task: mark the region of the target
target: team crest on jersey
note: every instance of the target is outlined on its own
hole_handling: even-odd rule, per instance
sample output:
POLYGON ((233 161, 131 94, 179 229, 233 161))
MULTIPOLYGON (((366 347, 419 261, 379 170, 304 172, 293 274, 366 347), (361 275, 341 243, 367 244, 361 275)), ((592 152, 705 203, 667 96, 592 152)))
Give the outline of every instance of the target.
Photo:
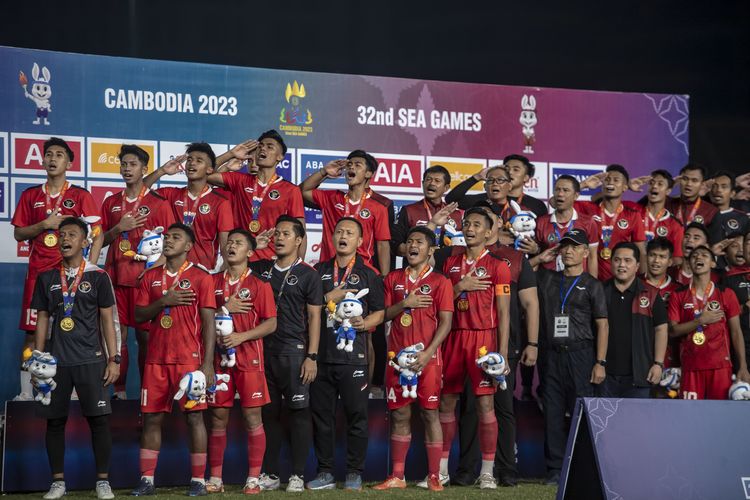
POLYGON ((271 191, 270 190, 269 197, 272 200, 276 200, 280 198, 280 194, 278 190, 275 189, 271 191))
POLYGON ((294 275, 290 275, 286 280, 286 284, 292 286, 296 285, 298 283, 298 279, 297 276, 294 275))
POLYGON ((78 291, 81 293, 86 294, 90 292, 92 288, 91 283, 87 281, 83 281, 79 284, 78 291))
POLYGON ((140 216, 148 216, 150 213, 150 208, 147 206, 140 206, 137 211, 140 216))
POLYGON ((73 209, 71 208, 75 207, 75 202, 71 199, 67 199, 63 201, 62 206, 68 209, 73 209))
POLYGON ((478 267, 475 271, 475 275, 480 278, 484 277, 487 273, 487 272, 486 268, 482 267, 478 267))
POLYGON ((664 226, 660 226, 656 228, 656 234, 661 237, 666 237, 668 233, 668 229, 664 226))
POLYGON ((238 297, 243 300, 249 299, 250 297, 250 290, 246 288, 241 288, 237 293, 238 297))
POLYGON ((628 219, 620 219, 617 221, 617 225, 619 228, 624 230, 628 228, 629 224, 627 220, 628 219))
POLYGON ((704 223, 704 219, 703 216, 699 215, 695 215, 697 216, 694 219, 694 221, 700 224, 702 224, 704 223))
POLYGON ((708 303, 707 308, 711 311, 717 311, 720 309, 720 305, 718 301, 714 300, 708 303))
POLYGON ((649 297, 641 297, 639 303, 640 307, 642 308, 646 308, 650 306, 650 300, 647 298, 649 297))
POLYGON ((371 217, 371 213, 369 209, 365 208, 361 210, 360 210, 359 214, 362 219, 368 219, 371 217))
POLYGON ((419 290, 423 295, 427 295, 431 293, 431 288, 429 284, 425 284, 421 286, 420 286, 419 290))
POLYGON ((189 289, 191 285, 190 279, 189 281, 188 279, 184 279, 179 282, 179 288, 185 290, 189 289))
POLYGON ((356 285, 360 283, 360 278, 358 274, 351 274, 348 280, 349 283, 353 285, 356 285))
POLYGON ((737 220, 735 219, 730 219, 727 221, 727 225, 730 229, 735 230, 739 228, 739 224, 737 220))
POLYGON ((200 213, 205 215, 209 213, 210 213, 211 208, 209 204, 207 203, 203 203, 205 204, 200 205, 199 210, 200 213))

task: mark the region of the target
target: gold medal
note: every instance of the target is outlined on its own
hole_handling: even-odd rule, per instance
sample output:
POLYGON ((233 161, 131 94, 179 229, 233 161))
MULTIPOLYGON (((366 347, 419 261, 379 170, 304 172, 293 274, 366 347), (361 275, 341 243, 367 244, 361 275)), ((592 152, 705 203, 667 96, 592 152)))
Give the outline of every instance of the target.
POLYGON ((692 337, 692 340, 694 344, 699 346, 704 344, 706 340, 705 334, 702 332, 695 332, 692 337))
POLYGON ((163 315, 160 321, 160 323, 161 327, 165 329, 169 329, 172 327, 173 323, 171 316, 167 315, 163 315))
POLYGON ((457 305, 459 311, 465 312, 469 310, 469 301, 466 299, 459 299, 457 305))
POLYGON ((402 327, 408 327, 412 325, 413 319, 412 315, 407 313, 403 313, 400 319, 400 323, 402 327))
POLYGON ((131 245, 129 241, 130 240, 121 240, 119 244, 119 248, 121 252, 126 252, 130 250, 131 249, 131 245))
POLYGON ((48 233, 44 238, 44 242, 45 246, 49 247, 53 247, 57 245, 58 243, 58 239, 56 234, 52 233, 48 233))
POLYGON ((610 248, 606 247, 601 250, 600 254, 602 259, 607 260, 611 259, 612 252, 610 248))
POLYGON ((260 221, 256 220, 252 220, 249 224, 249 229, 252 233, 256 233, 260 231, 261 227, 260 221))
POLYGON ((60 328, 64 331, 68 332, 72 330, 74 328, 75 324, 73 319, 69 317, 64 317, 60 322, 60 328))

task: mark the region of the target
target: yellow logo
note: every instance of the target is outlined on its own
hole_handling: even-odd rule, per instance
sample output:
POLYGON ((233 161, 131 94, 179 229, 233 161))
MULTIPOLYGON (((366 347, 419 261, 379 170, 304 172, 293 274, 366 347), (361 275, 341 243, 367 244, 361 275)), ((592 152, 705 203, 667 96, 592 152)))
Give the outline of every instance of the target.
MULTIPOLYGON (((427 166, 431 167, 435 165, 442 165, 449 171, 452 181, 452 185, 456 185, 477 173, 487 166, 485 160, 475 159, 453 159, 429 157, 427 166)), ((478 182, 470 189, 469 194, 485 193, 484 183, 478 182)))
MULTIPOLYGON (((96 173, 120 174, 120 162, 118 156, 122 144, 105 143, 92 141, 90 151, 91 172, 96 173)), ((154 171, 154 163, 155 149, 153 145, 138 144, 138 146, 145 150, 149 155, 148 172, 154 171)))
POLYGON ((287 83, 284 96, 287 104, 287 106, 282 107, 279 118, 280 124, 279 128, 285 135, 305 137, 314 131, 312 125, 313 121, 312 113, 309 108, 303 108, 301 102, 306 98, 307 94, 304 84, 300 84, 295 80, 293 84, 287 83))

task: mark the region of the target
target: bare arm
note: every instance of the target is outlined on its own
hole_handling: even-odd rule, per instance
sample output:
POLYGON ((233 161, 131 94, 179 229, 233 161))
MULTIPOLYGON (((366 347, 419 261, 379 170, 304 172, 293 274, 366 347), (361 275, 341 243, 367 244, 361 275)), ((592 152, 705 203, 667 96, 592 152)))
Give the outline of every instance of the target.
POLYGON ((640 249, 640 267, 639 272, 643 274, 647 273, 647 263, 646 242, 635 242, 636 246, 640 249))
MULTIPOLYGON (((608 319, 604 318, 597 318, 595 321, 597 330, 596 347, 596 360, 605 360, 608 347, 608 319)), ((606 372, 605 367, 596 362, 593 367, 590 382, 594 384, 600 384, 606 377, 606 372)))
MULTIPOLYGON (((113 317, 113 307, 99 308, 101 322, 102 332, 105 342, 108 356, 111 357, 118 354, 116 336, 113 317)), ((104 386, 108 386, 116 381, 120 373, 120 365, 108 359, 107 364, 103 378, 104 382, 104 386)))
POLYGON ((212 385, 215 381, 213 364, 214 358, 214 347, 216 342, 215 319, 215 309, 212 308, 200 307, 200 315, 202 327, 203 351, 203 361, 200 369, 206 376, 208 385, 212 385))
POLYGON ((147 175, 143 180, 143 182, 147 189, 151 188, 159 179, 165 175, 173 175, 182 169, 182 162, 186 160, 187 156, 183 154, 168 161, 153 172, 147 175))
MULTIPOLYGON (((307 353, 312 354, 317 354, 319 348, 321 315, 322 306, 319 306, 307 304, 308 326, 308 340, 307 353)), ((311 359, 306 357, 301 365, 300 376, 303 384, 308 384, 315 380, 317 373, 317 362, 311 359)))
POLYGON ((23 227, 14 227, 14 237, 16 241, 21 241, 32 240, 42 232, 50 230, 56 230, 59 226, 59 225, 65 217, 60 215, 58 210, 52 213, 45 219, 37 223, 23 227))
POLYGON ((101 226, 98 226, 99 230, 94 238, 89 256, 89 262, 95 264, 98 262, 102 247, 104 239, 104 237, 101 226))
POLYGON ((507 361, 508 357, 508 346, 510 334, 510 295, 498 295, 496 298, 496 306, 498 317, 498 339, 497 341, 498 351, 507 361))
MULTIPOLYGON (((304 260, 305 258, 308 242, 307 231, 303 237, 302 242, 298 250, 298 257, 304 260)), ((304 217, 297 218, 306 229, 306 223, 304 217)))
MULTIPOLYGON (((587 264, 588 273, 594 277, 598 279, 598 259, 597 252, 598 246, 589 246, 589 256, 587 264)), ((645 253, 641 255, 645 255, 645 253)))
POLYGON ((276 316, 265 320, 256 327, 250 330, 243 332, 237 332, 239 342, 235 343, 238 345, 246 341, 260 339, 276 331, 277 323, 276 316))
POLYGON ((383 241, 378 241, 376 242, 378 258, 378 266, 382 275, 382 276, 386 276, 390 271, 390 242, 385 240, 383 241))
POLYGON ((525 312, 526 320, 526 327, 529 345, 524 348, 521 357, 521 362, 527 366, 533 366, 536 362, 538 354, 538 346, 534 346, 529 344, 538 344, 539 332, 539 310, 538 291, 537 287, 531 287, 519 291, 518 294, 520 304, 525 312))
POLYGON ((361 329, 368 331, 374 329, 378 325, 384 321, 385 312, 383 309, 379 311, 375 311, 370 313, 364 320, 364 327, 361 329))
POLYGON ((411 369, 417 372, 421 371, 429 362, 445 339, 450 331, 452 323, 452 317, 453 313, 450 311, 438 311, 438 327, 429 345, 421 352, 417 355, 417 359, 411 364, 411 369))
POLYGON ((307 177, 299 186, 302 193, 303 199, 307 204, 317 207, 313 199, 313 191, 319 187, 326 178, 330 177, 334 178, 340 176, 342 171, 346 166, 346 160, 335 160, 325 165, 324 168, 307 177))
POLYGON ((37 321, 35 331, 35 349, 44 353, 47 334, 49 327, 49 312, 44 310, 37 310, 37 321))

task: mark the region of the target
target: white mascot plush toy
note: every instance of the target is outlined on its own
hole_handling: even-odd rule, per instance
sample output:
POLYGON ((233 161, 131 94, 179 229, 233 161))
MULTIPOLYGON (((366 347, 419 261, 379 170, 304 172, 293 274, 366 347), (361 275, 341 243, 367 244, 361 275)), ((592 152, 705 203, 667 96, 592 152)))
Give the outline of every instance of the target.
POLYGON ((49 405, 51 401, 51 392, 55 389, 57 385, 53 378, 56 374, 57 364, 57 359, 49 353, 34 350, 31 356, 27 362, 27 366, 32 378, 32 383, 35 388, 35 400, 40 402, 44 405, 49 405))
POLYGON ((392 351, 388 353, 389 360, 388 364, 394 368, 399 375, 399 384, 402 388, 402 398, 417 398, 418 378, 421 372, 414 372, 410 367, 417 358, 418 354, 424 350, 424 343, 418 343, 410 346, 403 349, 397 354, 392 351))
POLYGON ((229 380, 230 382, 230 374, 226 373, 217 373, 215 376, 215 380, 214 384, 207 388, 207 393, 223 392, 229 390, 228 385, 229 380))
POLYGON ((747 382, 741 381, 735 381, 730 388, 728 395, 728 399, 733 400, 750 400, 750 386, 747 382))
POLYGON ((340 324, 335 331, 336 337, 337 349, 349 352, 353 352, 353 344, 356 337, 356 331, 351 325, 351 318, 363 315, 363 305, 360 299, 368 293, 369 289, 366 288, 359 291, 356 295, 351 292, 347 292, 344 299, 337 305, 334 316, 334 320, 340 324))
POLYGON ((681 374, 681 368, 677 367, 678 368, 668 368, 663 371, 661 379, 659 383, 660 386, 665 387, 668 396, 673 399, 677 397, 679 393, 681 374))
POLYGON ((179 389, 173 400, 178 400, 186 395, 188 400, 185 405, 185 409, 190 409, 199 404, 206 402, 206 394, 207 384, 205 375, 202 371, 198 370, 190 372, 183 376, 179 383, 179 389))
POLYGON ((511 233, 515 236, 515 241, 514 248, 518 251, 521 241, 524 239, 534 239, 535 235, 536 221, 536 214, 529 211, 524 211, 516 201, 512 200, 510 202, 511 206, 516 213, 512 216, 511 216, 509 221, 511 233))
POLYGON ((457 229, 454 225, 446 224, 444 228, 445 230, 443 237, 443 242, 445 246, 466 246, 465 238, 462 231, 457 229))
POLYGON ((145 230, 141 240, 137 248, 137 253, 131 250, 124 252, 125 255, 130 257, 137 261, 146 261, 146 269, 150 269, 160 257, 163 249, 163 234, 164 228, 159 226, 151 230, 145 230))
POLYGON ((503 374, 506 369, 506 363, 504 357, 500 354, 496 352, 488 352, 486 346, 481 346, 478 353, 480 355, 476 361, 477 366, 483 370, 488 376, 497 381, 501 390, 505 390, 507 387, 507 383, 504 374, 503 374))
MULTIPOLYGON (((217 338, 230 335, 234 330, 232 317, 226 308, 222 306, 221 311, 216 313, 215 320, 215 326, 217 338)), ((236 366, 236 349, 232 347, 230 348, 223 347, 220 343, 217 343, 218 350, 221 358, 220 366, 230 368, 236 366)))

